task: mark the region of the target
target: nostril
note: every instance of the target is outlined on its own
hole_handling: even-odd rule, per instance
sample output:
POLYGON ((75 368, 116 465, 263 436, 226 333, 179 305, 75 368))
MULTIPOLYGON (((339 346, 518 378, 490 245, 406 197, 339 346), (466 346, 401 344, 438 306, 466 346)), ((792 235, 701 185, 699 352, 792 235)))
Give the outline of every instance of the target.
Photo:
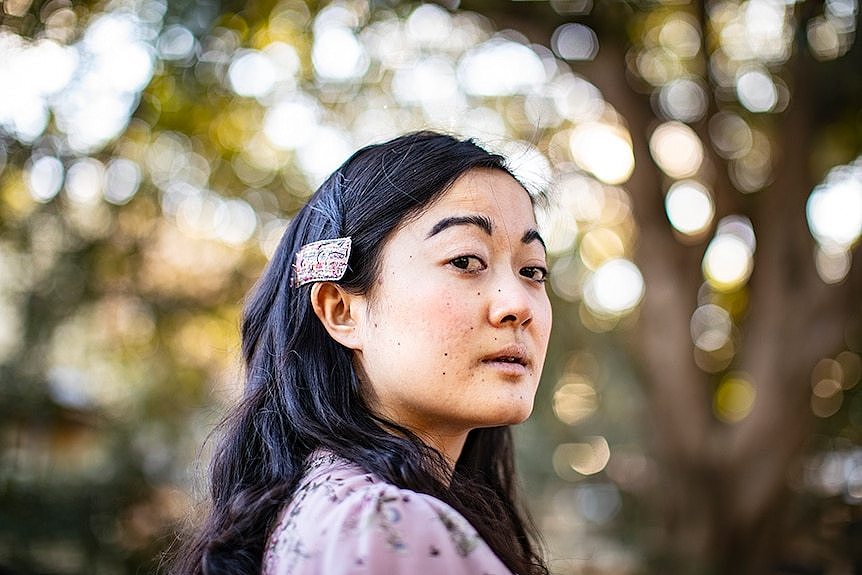
POLYGON ((517 322, 517 319, 515 315, 511 314, 509 314, 504 317, 501 321, 501 323, 505 323, 510 321, 513 322, 517 322))

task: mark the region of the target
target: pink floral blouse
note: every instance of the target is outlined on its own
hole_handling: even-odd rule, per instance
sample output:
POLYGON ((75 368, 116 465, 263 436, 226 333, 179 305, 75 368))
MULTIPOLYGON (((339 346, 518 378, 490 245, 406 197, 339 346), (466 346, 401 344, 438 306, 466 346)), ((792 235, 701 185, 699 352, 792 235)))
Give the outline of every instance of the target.
POLYGON ((305 475, 291 502, 281 511, 278 522, 267 543, 262 570, 264 575, 339 575, 345 574, 415 575, 512 575, 462 515, 438 499, 385 483, 353 464, 328 452, 317 452, 312 457, 305 475))

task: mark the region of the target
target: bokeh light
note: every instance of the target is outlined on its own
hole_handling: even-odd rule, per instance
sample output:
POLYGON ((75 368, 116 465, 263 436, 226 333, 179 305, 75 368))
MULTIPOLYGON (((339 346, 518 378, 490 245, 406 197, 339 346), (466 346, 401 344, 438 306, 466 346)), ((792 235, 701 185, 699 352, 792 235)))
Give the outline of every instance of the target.
POLYGON ((603 263, 585 283, 583 291, 584 301, 591 311, 598 315, 620 316, 629 312, 635 308, 642 298, 645 288, 642 275, 636 266, 631 262, 622 258, 616 258, 603 263))
POLYGON ((818 275, 825 283, 830 284, 838 283, 844 280, 850 270, 852 261, 850 250, 843 246, 832 244, 818 245, 815 249, 815 265, 818 275))
POLYGON ((813 55, 820 60, 830 60, 844 56, 852 46, 854 40, 859 7, 857 0, 830 0, 825 3, 825 9, 823 14, 810 19, 807 24, 806 34, 809 46, 813 55))
POLYGON ((624 257, 626 250, 623 241, 619 234, 612 229, 604 227, 597 227, 584 234, 579 244, 579 255, 586 268, 594 271, 607 261, 624 257))
POLYGON ((279 149, 294 149, 304 146, 314 137, 316 129, 320 121, 320 109, 318 104, 309 98, 298 97, 280 101, 268 110, 264 119, 264 133, 272 144, 279 149))
POLYGON ((102 197, 104 184, 105 172, 104 166, 97 160, 90 158, 86 158, 77 161, 70 166, 66 174, 65 187, 68 197, 74 202, 81 204, 92 204, 99 201, 102 197))
POLYGON ((766 71, 759 69, 743 70, 737 79, 736 85, 737 95, 741 104, 753 112, 770 112, 778 102, 778 91, 771 77, 766 71))
POLYGON ((862 167, 854 165, 837 167, 832 170, 822 184, 818 185, 810 195, 807 205, 808 222, 812 233, 820 243, 847 247, 854 244, 862 233, 862 167))
POLYGON ((745 218, 734 216, 728 216, 720 221, 715 235, 709 244, 704 255, 702 267, 706 279, 710 286, 719 291, 733 291, 746 283, 753 269, 753 259, 755 248, 755 241, 753 228, 750 221, 745 218))
POLYGON ((569 252, 577 240, 579 228, 576 219, 572 213, 563 207, 555 207, 547 211, 538 211, 537 216, 539 229, 545 242, 548 253, 552 255, 559 255, 569 252))
POLYGON ((678 179, 691 177, 697 173, 703 161, 704 155, 702 143, 694 131, 688 126, 680 122, 667 122, 656 128, 650 138, 649 144, 651 153, 658 166, 670 177, 678 179))
POLYGON ((538 55, 527 46, 499 37, 490 40, 466 53, 457 65, 457 79, 468 94, 480 96, 504 96, 531 91, 544 83, 547 79, 544 66, 538 55), (518 70, 518 74, 510 74, 510 70, 518 70))
MULTIPOLYGON (((221 6, 205 2, 187 6, 152 0, 120 1, 86 7, 60 2, 7 1, 0 30, 0 224, 19 239, 0 242, 0 360, 35 376, 36 385, 19 385, 30 404, 36 394, 52 414, 31 429, 12 427, 14 476, 118 482, 120 465, 134 465, 144 495, 115 517, 89 517, 100 546, 122 545, 125 554, 159 539, 190 507, 187 462, 195 458, 214 414, 241 394, 235 359, 240 299, 313 189, 356 148, 414 129, 436 129, 473 138, 504 156, 530 192, 551 190, 537 217, 548 251, 556 322, 539 434, 525 425, 533 466, 521 466, 540 479, 538 518, 564 526, 557 545, 567 554, 574 533, 590 567, 579 557, 558 571, 633 573, 647 570, 636 543, 624 549, 603 539, 618 523, 641 527, 642 500, 662 481, 663 462, 642 442, 644 403, 637 380, 647 374, 632 368, 613 338, 594 334, 649 327, 653 314, 637 313, 648 288, 665 298, 661 282, 649 287, 633 261, 669 256, 649 250, 652 229, 639 228, 644 198, 665 189, 664 208, 681 252, 696 253, 710 238, 701 263, 704 276, 680 349, 690 349, 702 383, 715 382, 711 415, 729 425, 758 413, 756 384, 749 376, 729 371, 747 359, 748 306, 760 300, 746 286, 754 266, 755 226, 741 215, 716 221, 716 213, 748 213, 763 200, 737 194, 772 193, 773 171, 782 168, 781 111, 799 111, 796 88, 804 80, 787 61, 808 50, 817 59, 846 72, 858 26, 858 0, 830 0, 806 6, 774 0, 714 1, 702 13, 693 3, 649 2, 626 14, 625 25, 609 33, 602 18, 583 18, 599 3, 585 1, 549 3, 561 17, 547 23, 548 48, 515 30, 494 30, 494 18, 458 9, 457 1, 437 5, 338 0, 320 5, 302 0, 246 5, 221 15, 221 6), (554 362, 581 343, 598 351, 595 358, 568 362, 563 369, 554 362), (643 108, 636 112, 620 91, 634 87, 643 108), (618 111, 605 100, 599 85, 622 106, 618 111), (110 427, 116 448, 99 434, 110 427)), ((812 124, 810 168, 824 174, 835 166, 811 193, 806 215, 816 246, 809 253, 822 280, 838 291, 851 273, 862 226, 860 163, 848 120, 855 112, 836 117, 834 126, 812 124)), ((855 332, 845 332, 845 351, 819 362, 810 376, 810 405, 820 428, 854 435, 862 421, 857 387, 862 369, 855 332)), ((846 436, 807 459, 804 481, 791 488, 862 503, 862 451, 847 444, 846 436)), ((64 556, 68 543, 32 545, 64 556)), ((830 103, 846 82, 827 90, 830 103)), ((647 404, 659 414, 676 406, 647 404)))
POLYGON ((238 95, 252 97, 261 97, 267 95, 274 86, 276 79, 276 68, 267 56, 256 50, 245 50, 237 53, 234 57, 229 68, 228 73, 231 87, 238 95))
POLYGON ((594 475, 602 471, 607 465, 611 454, 609 445, 606 439, 601 436, 587 437, 585 442, 573 443, 565 443, 558 445, 553 454, 552 462, 555 470, 562 479, 570 481, 577 481, 584 476, 594 475))
POLYGON ((753 147, 753 133, 749 126, 743 118, 731 112, 720 112, 710 117, 709 128, 709 133, 713 144, 718 154, 727 159, 745 157, 753 147))
POLYGON ((723 378, 716 388, 713 399, 713 407, 716 417, 722 421, 729 423, 736 423, 747 417, 753 408, 756 397, 755 387, 745 375, 737 373, 723 378))
POLYGON ((727 344, 731 336, 732 320, 729 313, 723 308, 714 304, 706 304, 698 307, 691 316, 691 329, 692 341, 697 348, 707 352, 714 352, 719 350, 727 344))
POLYGON ((568 374, 559 381, 553 397, 553 410, 558 419, 568 425, 574 425, 590 417, 598 408, 598 397, 595 389, 587 378, 578 374, 568 374))
POLYGON ((707 111, 708 101, 706 91, 700 83, 687 77, 673 80, 662 86, 659 92, 659 107, 667 118, 684 122, 694 122, 703 118, 707 111))
POLYGON ((34 200, 41 202, 47 202, 53 199, 61 189, 64 177, 64 168, 60 160, 52 156, 43 156, 32 160, 27 169, 27 182, 29 190, 34 200))
POLYGON ((579 61, 588 61, 594 59, 599 49, 599 42, 596 34, 592 29, 585 25, 577 23, 568 23, 557 28, 551 38, 551 47, 558 56, 566 60, 579 61))
POLYGON ((578 485, 573 488, 576 508, 581 516, 592 523, 600 525, 606 524, 616 516, 622 507, 622 499, 618 488, 611 482, 594 483, 590 482, 578 485))
POLYGON ((571 132, 570 141, 571 154, 576 163, 583 169, 601 181, 610 184, 620 184, 628 180, 634 168, 634 159, 630 138, 627 132, 623 128, 596 122, 586 122, 577 125, 571 132))
POLYGON ((178 24, 174 24, 165 27, 162 31, 156 44, 159 57, 164 60, 170 61, 179 60, 183 60, 191 56, 195 49, 196 45, 196 39, 190 30, 184 26, 178 24))
POLYGON ((677 231, 687 235, 696 235, 702 233, 711 225, 714 214, 714 205, 709 190, 699 182, 692 180, 685 180, 674 183, 669 189, 665 198, 665 208, 671 224, 677 231))

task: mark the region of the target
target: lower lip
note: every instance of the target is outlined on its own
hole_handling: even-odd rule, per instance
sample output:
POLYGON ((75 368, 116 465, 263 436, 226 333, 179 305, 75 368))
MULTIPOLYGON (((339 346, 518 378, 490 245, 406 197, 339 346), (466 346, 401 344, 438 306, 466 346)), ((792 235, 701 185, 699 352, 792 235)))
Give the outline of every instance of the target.
POLYGON ((518 363, 505 362, 499 361, 483 361, 482 363, 493 368, 497 372, 505 376, 516 377, 526 375, 528 371, 526 366, 518 363))

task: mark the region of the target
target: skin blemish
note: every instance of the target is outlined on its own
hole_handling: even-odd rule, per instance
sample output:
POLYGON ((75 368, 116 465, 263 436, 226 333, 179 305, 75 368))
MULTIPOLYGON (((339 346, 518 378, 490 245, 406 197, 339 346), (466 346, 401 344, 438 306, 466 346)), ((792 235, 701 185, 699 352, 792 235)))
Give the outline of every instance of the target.
POLYGON ((448 353, 444 353, 444 356, 448 357, 448 353))

